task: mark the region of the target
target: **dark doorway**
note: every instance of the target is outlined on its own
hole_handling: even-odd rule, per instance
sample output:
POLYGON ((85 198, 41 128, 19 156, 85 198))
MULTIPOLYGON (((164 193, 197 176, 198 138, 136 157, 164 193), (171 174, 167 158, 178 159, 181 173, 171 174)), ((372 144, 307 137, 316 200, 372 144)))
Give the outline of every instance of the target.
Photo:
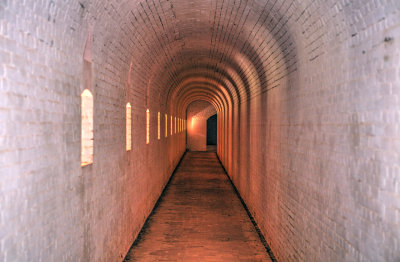
POLYGON ((214 115, 207 119, 207 145, 216 145, 217 143, 217 114, 214 115))

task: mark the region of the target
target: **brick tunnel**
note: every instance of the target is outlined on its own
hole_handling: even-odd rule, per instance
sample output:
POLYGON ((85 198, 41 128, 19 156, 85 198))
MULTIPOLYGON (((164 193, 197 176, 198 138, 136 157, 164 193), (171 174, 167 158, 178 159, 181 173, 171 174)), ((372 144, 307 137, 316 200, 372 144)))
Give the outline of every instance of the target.
MULTIPOLYGON (((120 261, 131 259, 141 261, 269 261, 265 259, 280 261, 400 261, 400 2, 395 0, 126 0, 2 0, 0 7, 0 261, 120 261), (193 215, 196 203, 203 204, 202 209, 215 208, 203 217, 192 217, 192 234, 176 253, 175 259, 168 257, 168 250, 156 253, 161 243, 156 236, 146 253, 157 258, 135 251, 147 237, 140 237, 144 231, 156 233, 164 227, 153 224, 158 219, 167 227, 185 228, 181 215, 193 215), (236 236, 251 233, 249 248, 226 237, 216 244, 191 246, 208 226, 202 223, 221 221, 225 234, 243 228, 236 236), (207 118, 217 114, 216 153, 207 151, 207 118), (160 213, 166 205, 183 201, 188 204, 176 219, 160 213), (204 204, 204 198, 212 196, 220 202, 204 204), (231 249, 231 253, 220 255, 218 249, 231 249), (179 190, 188 194, 168 198, 179 190), (228 218, 216 218, 218 210, 224 213, 228 218), (241 250, 254 252, 242 256, 241 250)), ((184 234, 168 231, 163 244, 176 248, 184 234)), ((216 235, 223 229, 213 230, 216 235)))

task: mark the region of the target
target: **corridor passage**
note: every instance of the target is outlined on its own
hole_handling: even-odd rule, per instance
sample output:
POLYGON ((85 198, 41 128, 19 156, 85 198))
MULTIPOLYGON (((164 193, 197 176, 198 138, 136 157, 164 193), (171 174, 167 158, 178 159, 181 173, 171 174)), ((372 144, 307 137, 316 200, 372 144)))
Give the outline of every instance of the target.
POLYGON ((214 152, 188 152, 172 178, 160 201, 146 223, 137 240, 129 252, 125 261, 271 261, 253 225, 218 160, 214 152))

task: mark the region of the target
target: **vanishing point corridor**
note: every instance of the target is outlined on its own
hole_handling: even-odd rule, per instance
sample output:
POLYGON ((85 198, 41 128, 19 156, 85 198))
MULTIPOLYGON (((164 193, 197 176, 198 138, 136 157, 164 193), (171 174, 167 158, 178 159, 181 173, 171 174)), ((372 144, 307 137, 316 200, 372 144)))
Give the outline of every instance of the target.
POLYGON ((188 152, 179 165, 158 204, 146 223, 137 240, 126 257, 126 261, 271 261, 253 225, 215 154, 210 152, 188 152))
POLYGON ((0 0, 0 262, 120 262, 125 261, 201 261, 356 262, 400 262, 400 0, 0 0))

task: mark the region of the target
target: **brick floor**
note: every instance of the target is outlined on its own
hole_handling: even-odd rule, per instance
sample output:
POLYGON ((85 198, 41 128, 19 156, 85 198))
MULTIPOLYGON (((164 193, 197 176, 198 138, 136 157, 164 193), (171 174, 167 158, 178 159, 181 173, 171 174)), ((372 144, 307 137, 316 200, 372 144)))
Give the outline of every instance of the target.
POLYGON ((214 152, 188 152, 170 182, 157 206, 151 215, 139 236, 126 257, 124 261, 271 261, 253 225, 222 168, 214 152))

